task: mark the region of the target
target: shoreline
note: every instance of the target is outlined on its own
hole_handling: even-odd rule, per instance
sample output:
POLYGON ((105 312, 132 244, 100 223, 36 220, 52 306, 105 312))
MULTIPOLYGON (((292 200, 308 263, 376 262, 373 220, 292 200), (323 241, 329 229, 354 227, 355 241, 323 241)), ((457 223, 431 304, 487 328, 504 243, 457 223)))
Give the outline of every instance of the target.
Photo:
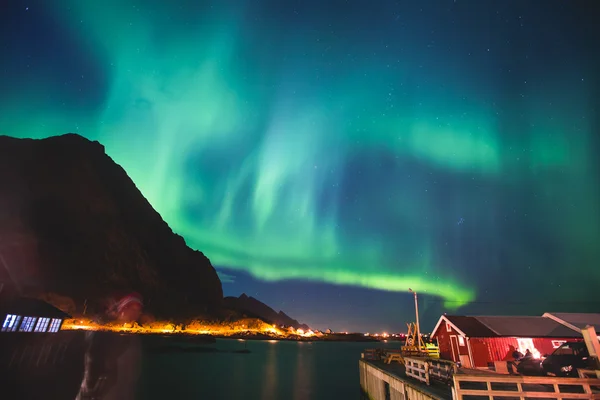
MULTIPOLYGON (((125 335, 136 335, 142 337, 147 341, 158 340, 171 339, 175 341, 182 341, 190 343, 199 343, 206 344, 215 343, 217 339, 222 339, 242 341, 282 341, 305 342, 362 342, 366 343, 387 342, 403 342, 398 340, 382 340, 370 337, 362 337, 358 335, 336 334, 329 334, 321 336, 308 336, 308 337, 292 335, 270 335, 262 333, 238 333, 229 335, 217 334, 213 335, 209 334, 199 334, 180 332, 137 332, 124 329, 120 330, 100 329, 91 330, 87 328, 85 331, 110 332, 125 335)), ((67 332, 84 331, 84 329, 66 329, 60 331, 67 332)))
POLYGON ((328 342, 396 342, 403 343, 399 338, 375 336, 366 336, 362 333, 326 333, 309 331, 305 333, 300 330, 296 331, 290 328, 281 328, 256 319, 247 319, 229 323, 225 323, 198 321, 190 321, 186 323, 164 322, 157 321, 144 324, 100 324, 94 321, 80 317, 71 319, 64 322, 61 331, 87 331, 110 332, 127 335, 131 334, 143 336, 148 340, 170 338, 178 341, 202 343, 210 343, 218 339, 250 340, 265 341, 286 341, 309 342, 319 341, 328 342))

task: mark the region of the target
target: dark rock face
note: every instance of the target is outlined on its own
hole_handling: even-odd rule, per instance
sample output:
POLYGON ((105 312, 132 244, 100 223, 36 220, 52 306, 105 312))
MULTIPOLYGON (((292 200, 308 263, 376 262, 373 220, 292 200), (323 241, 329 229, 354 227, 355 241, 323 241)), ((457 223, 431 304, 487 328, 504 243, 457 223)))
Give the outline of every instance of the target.
POLYGON ((310 329, 307 325, 299 323, 297 320, 291 318, 282 311, 277 312, 267 305, 256 299, 244 293, 238 297, 224 297, 224 307, 228 308, 247 315, 249 317, 261 319, 269 323, 278 325, 291 326, 297 329, 304 329, 305 331, 310 329))
POLYGON ((0 282, 10 282, 22 291, 40 294, 51 292, 72 298, 79 307, 85 299, 99 299, 112 291, 125 289, 138 291, 145 297, 147 308, 158 316, 169 317, 210 313, 220 308, 222 301, 222 286, 214 268, 204 254, 188 247, 182 237, 174 234, 167 224, 144 197, 123 169, 106 154, 102 145, 73 133, 41 140, 18 139, 0 135, 0 282))

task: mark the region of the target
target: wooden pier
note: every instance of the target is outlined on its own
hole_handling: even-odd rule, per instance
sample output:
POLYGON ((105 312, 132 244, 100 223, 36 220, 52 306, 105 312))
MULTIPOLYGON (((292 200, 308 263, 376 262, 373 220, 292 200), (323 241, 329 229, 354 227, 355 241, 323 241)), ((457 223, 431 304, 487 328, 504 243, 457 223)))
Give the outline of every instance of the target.
POLYGON ((387 364, 382 361, 360 359, 359 362, 361 388, 370 400, 403 400, 407 399, 414 400, 443 400, 452 399, 452 393, 450 387, 442 385, 428 385, 407 377, 404 365, 397 363, 387 364))
MULTIPOLYGON (((403 357, 404 364, 397 362, 387 363, 382 360, 362 358, 359 362, 361 389, 370 400, 435 400, 446 399, 462 400, 467 398, 488 399, 493 400, 511 398, 579 399, 600 400, 600 378, 589 378, 531 377, 505 375, 483 370, 459 368, 447 368, 443 361, 412 357, 403 357)), ((583 376, 593 376, 600 371, 581 371, 583 376)))

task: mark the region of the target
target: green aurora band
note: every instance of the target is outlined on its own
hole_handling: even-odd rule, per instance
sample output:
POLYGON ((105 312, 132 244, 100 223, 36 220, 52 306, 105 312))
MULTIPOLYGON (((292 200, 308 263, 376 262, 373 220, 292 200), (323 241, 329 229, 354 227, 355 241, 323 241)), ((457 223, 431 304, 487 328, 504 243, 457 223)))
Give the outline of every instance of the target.
MULTIPOLYGON (((509 142, 501 131, 504 117, 478 86, 484 78, 468 70, 468 61, 448 68, 435 67, 446 55, 414 56, 415 60, 381 56, 383 45, 353 46, 358 34, 326 39, 301 24, 276 34, 251 22, 253 2, 224 2, 217 7, 174 12, 171 5, 138 6, 136 2, 109 0, 105 2, 70 2, 70 7, 55 11, 57 22, 75 36, 82 52, 102 68, 102 73, 81 79, 107 80, 99 105, 78 109, 27 102, 31 95, 53 90, 43 77, 14 94, 9 113, 0 116, 0 128, 18 136, 41 137, 72 131, 102 142, 113 159, 122 165, 150 202, 189 245, 206 253, 214 265, 245 270, 262 280, 298 279, 400 292, 411 289, 445 299, 447 307, 458 307, 475 300, 478 282, 461 259, 440 256, 439 226, 444 222, 455 227, 459 217, 488 233, 496 227, 488 211, 480 211, 482 218, 472 217, 469 195, 448 191, 445 200, 434 199, 429 192, 434 184, 402 170, 407 160, 475 182, 497 182, 508 187, 520 184, 523 171, 540 178, 530 182, 546 198, 535 211, 563 229, 556 237, 589 254, 577 237, 598 238, 598 192, 589 151, 591 132, 582 112, 551 113, 542 99, 558 99, 572 110, 585 109, 583 88, 565 83, 523 89, 522 111, 527 115, 526 139, 509 142), (578 196, 578 206, 555 214, 552 203, 568 202, 567 194, 585 191, 587 196, 578 196), (368 173, 355 166, 358 155, 385 152, 390 173, 374 155, 363 162, 368 173), (556 169, 562 172, 561 178, 546 177, 556 169), (384 223, 395 228, 378 230, 384 223)), ((542 272, 544 263, 523 252, 524 263, 542 272)), ((494 270, 503 267, 497 263, 474 268, 494 270)), ((411 38, 396 38, 408 48, 411 38)), ((312 21, 318 27, 327 23, 312 21)))

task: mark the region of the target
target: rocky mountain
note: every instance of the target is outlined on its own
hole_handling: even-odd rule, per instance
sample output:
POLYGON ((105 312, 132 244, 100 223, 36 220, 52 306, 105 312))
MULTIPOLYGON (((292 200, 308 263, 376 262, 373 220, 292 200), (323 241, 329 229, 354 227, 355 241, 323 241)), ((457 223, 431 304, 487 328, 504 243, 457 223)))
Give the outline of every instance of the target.
POLYGON ((204 313, 210 315, 221 307, 223 298, 221 283, 208 258, 187 246, 183 238, 174 233, 141 193, 124 170, 107 155, 103 146, 74 133, 40 140, 22 139, 0 136, 0 282, 13 284, 19 292, 26 294, 68 296, 79 308, 86 298, 91 303, 116 290, 136 290, 143 294, 148 308, 159 317, 190 316, 204 313))
POLYGON ((297 320, 291 318, 282 311, 277 312, 267 305, 256 299, 244 293, 238 297, 234 297, 232 296, 224 298, 224 307, 246 315, 249 317, 259 318, 267 322, 281 326, 291 326, 297 329, 309 330, 310 329, 307 325, 299 323, 297 320))

